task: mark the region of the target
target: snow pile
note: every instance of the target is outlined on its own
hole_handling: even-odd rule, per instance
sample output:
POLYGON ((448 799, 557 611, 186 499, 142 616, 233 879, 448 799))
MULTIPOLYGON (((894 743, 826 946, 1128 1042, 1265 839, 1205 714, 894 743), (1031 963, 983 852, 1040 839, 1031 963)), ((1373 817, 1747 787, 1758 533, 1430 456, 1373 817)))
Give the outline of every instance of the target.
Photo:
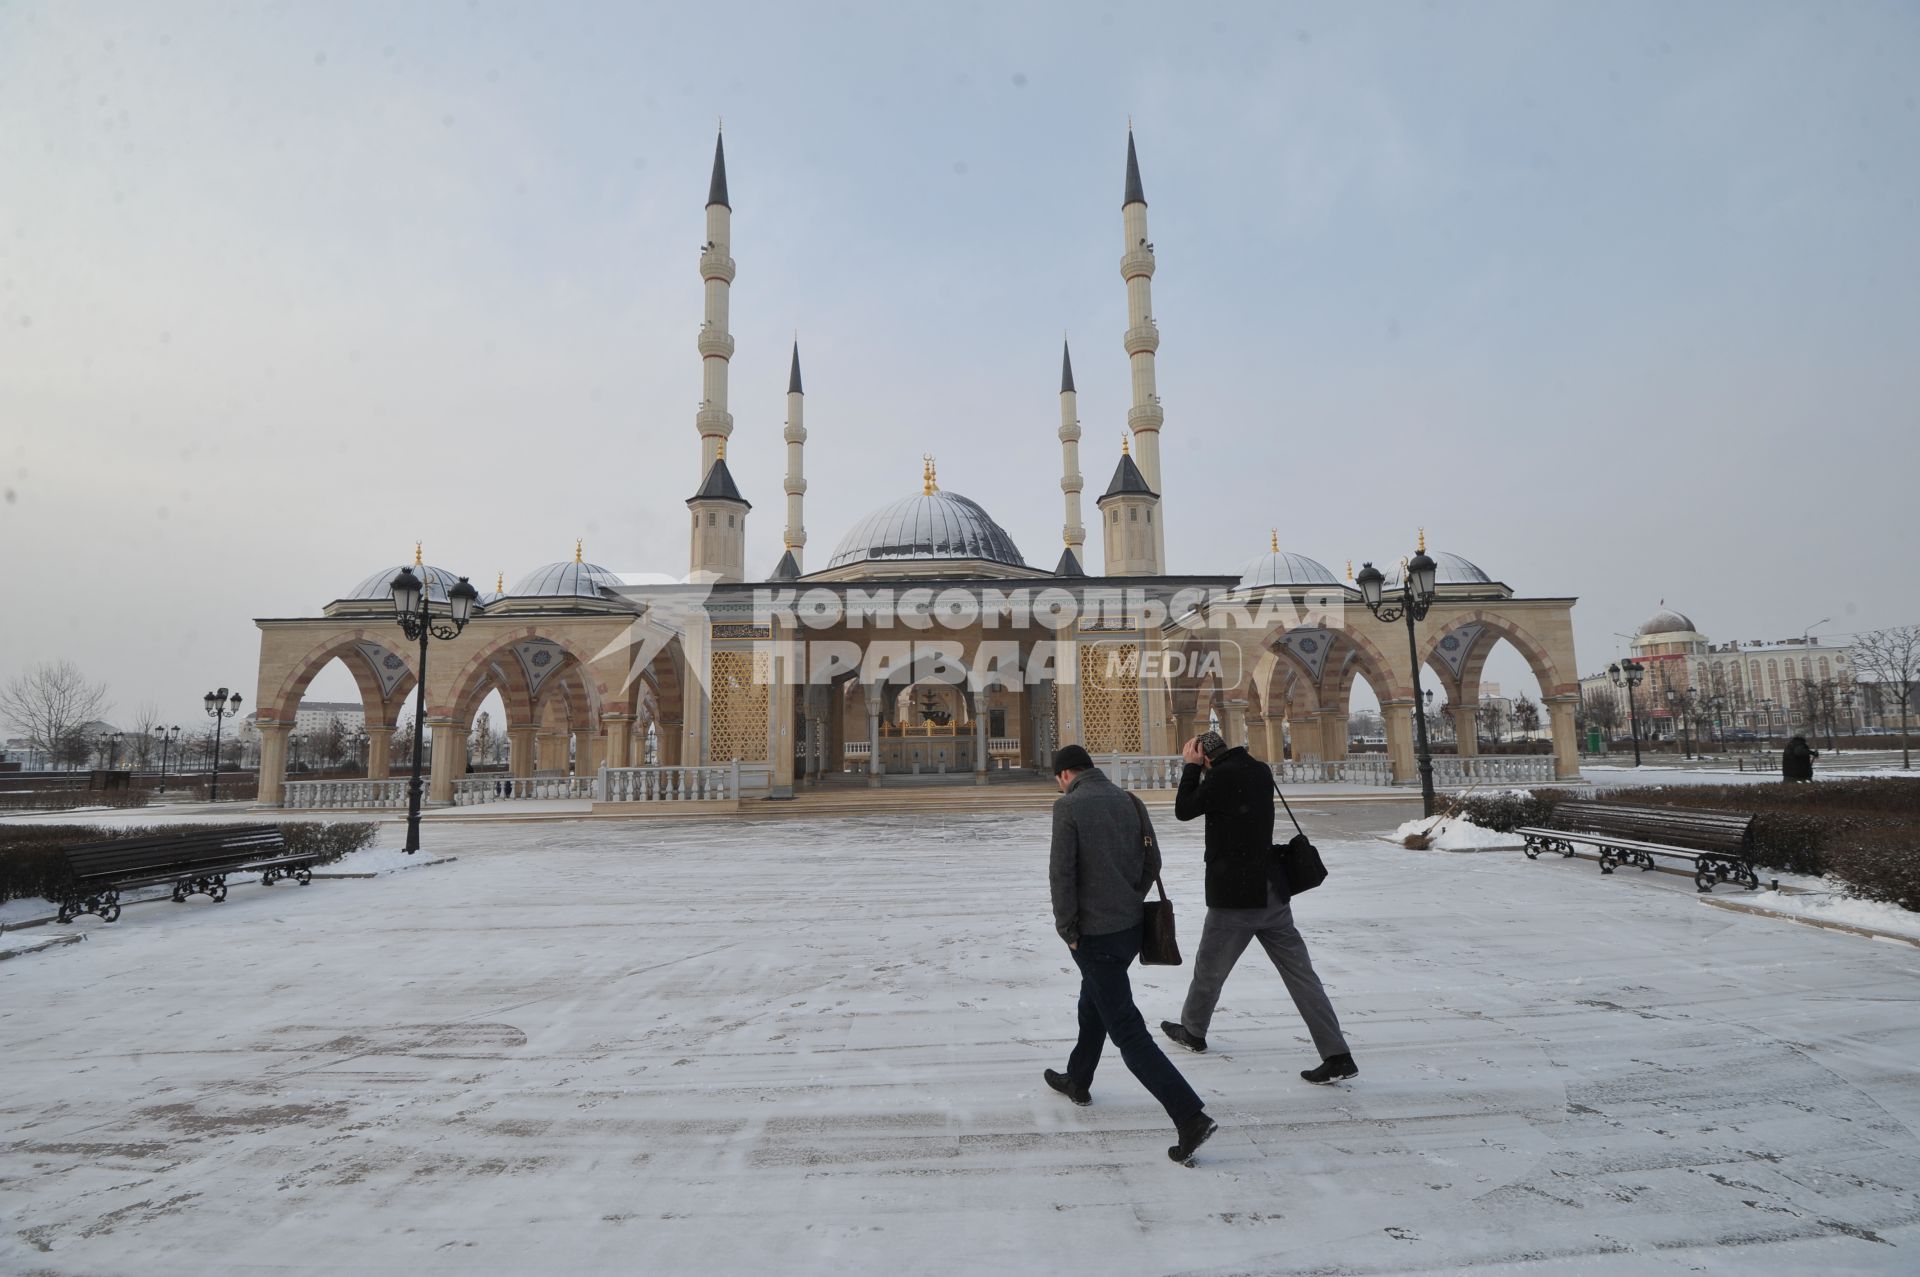
POLYGON ((1801 918, 1863 928, 1920 940, 1920 913, 1910 912, 1894 904, 1857 899, 1835 892, 1807 892, 1789 893, 1770 890, 1736 898, 1743 904, 1801 918))
POLYGON ((1495 831, 1478 825, 1463 816, 1424 818, 1405 822, 1397 828, 1393 836, 1395 841, 1404 841, 1409 835, 1424 834, 1430 837, 1429 849, 1444 851, 1468 851, 1519 848, 1524 842, 1517 835, 1495 831))

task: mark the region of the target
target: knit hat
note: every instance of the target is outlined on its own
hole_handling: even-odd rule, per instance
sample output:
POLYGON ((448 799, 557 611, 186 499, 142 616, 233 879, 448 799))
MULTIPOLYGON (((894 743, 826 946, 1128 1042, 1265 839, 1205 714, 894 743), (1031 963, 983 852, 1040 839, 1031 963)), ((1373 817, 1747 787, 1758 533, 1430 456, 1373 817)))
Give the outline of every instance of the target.
POLYGON ((1094 765, 1092 758, 1083 746, 1073 743, 1058 750, 1052 756, 1052 774, 1056 776, 1068 770, 1083 771, 1092 769, 1094 765))
POLYGON ((1197 745, 1201 752, 1210 760, 1215 760, 1229 748, 1225 740, 1217 731, 1207 731, 1197 736, 1197 745))

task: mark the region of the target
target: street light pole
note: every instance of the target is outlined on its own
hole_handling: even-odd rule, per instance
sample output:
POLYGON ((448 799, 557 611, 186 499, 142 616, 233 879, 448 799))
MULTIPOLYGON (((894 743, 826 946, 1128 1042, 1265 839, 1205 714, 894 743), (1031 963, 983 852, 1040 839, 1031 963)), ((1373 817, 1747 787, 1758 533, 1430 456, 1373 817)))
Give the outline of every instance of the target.
POLYGON ((242 698, 237 691, 228 696, 228 688, 222 686, 217 691, 204 694, 203 703, 207 714, 216 720, 209 802, 218 802, 218 782, 221 759, 221 730, 225 719, 239 714, 242 698))
POLYGON ((1629 657, 1609 666, 1609 676, 1616 687, 1625 687, 1629 704, 1630 726, 1634 746, 1635 768, 1642 765, 1637 715, 1637 705, 1634 691, 1645 676, 1645 666, 1629 657))
MULTIPOLYGON (((446 594, 448 611, 443 618, 431 614, 430 589, 407 567, 390 583, 398 622, 407 637, 418 641, 419 651, 408 816, 405 854, 414 854, 419 849, 422 799, 422 770, 429 638, 453 639, 466 627, 479 593, 464 576, 446 594)), ((443 742, 441 747, 451 748, 450 743, 443 742)))
POLYGON ((1421 663, 1416 634, 1416 623, 1426 617, 1434 599, 1437 564, 1426 552, 1423 532, 1416 554, 1403 565, 1399 604, 1383 604, 1384 575, 1368 561, 1355 579, 1366 605, 1376 618, 1386 622, 1404 619, 1408 636, 1413 696, 1412 712, 1416 729, 1417 761, 1421 782, 1423 815, 1432 817, 1436 806, 1432 761, 1424 709, 1425 697, 1420 678, 1421 663))

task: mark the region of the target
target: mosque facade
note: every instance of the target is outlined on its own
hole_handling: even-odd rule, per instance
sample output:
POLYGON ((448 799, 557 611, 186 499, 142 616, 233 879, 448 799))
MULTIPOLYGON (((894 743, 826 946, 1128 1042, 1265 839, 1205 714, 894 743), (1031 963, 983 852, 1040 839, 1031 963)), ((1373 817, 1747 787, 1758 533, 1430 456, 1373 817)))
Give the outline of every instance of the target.
MULTIPOLYGON (((606 800, 703 791, 724 768, 734 798, 781 797, 810 786, 887 784, 902 777, 981 784, 1041 772, 1055 747, 1075 740, 1108 760, 1167 761, 1187 737, 1212 725, 1263 757, 1319 766, 1338 779, 1353 686, 1364 678, 1384 710, 1391 779, 1414 783, 1414 653, 1403 625, 1374 618, 1352 580, 1271 538, 1267 551, 1215 574, 1170 574, 1165 553, 1166 490, 1159 456, 1166 416, 1157 391, 1152 285, 1157 263, 1132 131, 1125 158, 1119 267, 1127 295, 1131 404, 1109 481, 1091 504, 1099 533, 1097 575, 1084 516, 1080 425, 1070 350, 1063 349, 1058 406, 1063 548, 1052 564, 1030 562, 983 503, 941 487, 934 458, 925 458, 919 486, 852 522, 827 554, 808 562, 805 390, 796 342, 786 403, 783 555, 763 575, 746 562, 746 524, 754 509, 726 463, 735 425, 728 399, 730 288, 736 276, 724 144, 716 142, 698 266, 704 289, 696 483, 688 500, 688 574, 682 582, 634 585, 576 552, 485 593, 463 632, 432 644, 424 697, 417 687, 417 648, 401 639, 390 586, 405 564, 377 569, 312 616, 257 620, 262 644, 257 699, 262 803, 307 806, 318 790, 286 783, 287 742, 311 679, 335 660, 352 672, 365 712, 369 761, 359 790, 327 790, 328 805, 391 803, 395 725, 415 702, 434 741, 464 741, 483 702, 496 693, 504 706, 511 776, 606 800)), ((1577 776, 1574 716, 1579 697, 1568 596, 1523 596, 1464 557, 1439 550, 1436 597, 1414 640, 1426 689, 1462 721, 1461 752, 1472 753, 1481 673, 1495 644, 1509 642, 1532 667, 1552 730, 1554 776, 1577 776)), ((490 782, 469 779, 464 749, 433 749, 427 799, 445 804, 490 782)), ((414 568, 438 608, 459 579, 416 551, 414 568)))

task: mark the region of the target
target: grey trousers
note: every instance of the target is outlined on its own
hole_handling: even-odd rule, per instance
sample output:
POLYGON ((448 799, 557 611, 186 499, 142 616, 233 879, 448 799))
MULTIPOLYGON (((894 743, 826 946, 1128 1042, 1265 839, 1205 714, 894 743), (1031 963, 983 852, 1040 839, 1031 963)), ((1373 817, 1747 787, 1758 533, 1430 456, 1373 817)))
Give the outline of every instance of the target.
POLYGON ((1293 921, 1289 903, 1280 900, 1270 885, 1265 909, 1208 909, 1181 1020, 1182 1025, 1194 1035, 1204 1038, 1226 979, 1249 943, 1257 937, 1280 974, 1323 1059, 1350 1052, 1334 1011, 1312 966, 1308 950, 1293 921))

